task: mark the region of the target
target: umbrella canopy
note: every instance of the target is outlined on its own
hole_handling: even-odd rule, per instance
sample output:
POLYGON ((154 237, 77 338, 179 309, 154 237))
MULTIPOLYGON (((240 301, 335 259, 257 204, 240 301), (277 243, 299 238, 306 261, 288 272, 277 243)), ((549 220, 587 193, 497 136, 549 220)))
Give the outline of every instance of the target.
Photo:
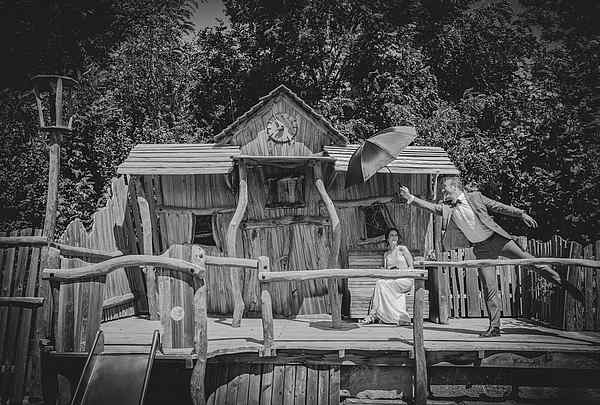
POLYGON ((413 141, 416 136, 416 131, 414 127, 401 126, 387 128, 377 133, 365 141, 355 152, 350 159, 346 175, 345 188, 365 182, 381 169, 391 162, 413 141))

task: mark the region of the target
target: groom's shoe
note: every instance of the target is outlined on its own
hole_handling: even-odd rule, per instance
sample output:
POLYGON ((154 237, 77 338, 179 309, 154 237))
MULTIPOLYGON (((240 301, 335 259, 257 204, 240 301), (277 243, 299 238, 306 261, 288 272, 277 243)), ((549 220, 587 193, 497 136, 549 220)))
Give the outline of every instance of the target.
POLYGON ((479 334, 480 337, 497 337, 501 335, 501 331, 499 327, 490 327, 489 329, 479 334))

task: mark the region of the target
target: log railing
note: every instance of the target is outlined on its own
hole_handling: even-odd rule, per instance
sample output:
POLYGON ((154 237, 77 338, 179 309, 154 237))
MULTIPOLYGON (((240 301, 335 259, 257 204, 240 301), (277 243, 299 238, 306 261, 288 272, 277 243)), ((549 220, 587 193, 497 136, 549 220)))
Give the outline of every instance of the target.
POLYGON ((594 269, 600 269, 600 261, 586 259, 566 258, 530 258, 526 259, 510 259, 494 260, 490 259, 455 261, 415 261, 414 266, 427 267, 446 266, 470 268, 474 268, 500 266, 537 265, 569 265, 586 267, 594 269))
MULTIPOLYGON (((262 319, 263 327, 263 356, 275 356, 273 317, 271 297, 269 286, 270 282, 315 280, 320 279, 334 280, 342 278, 366 278, 389 279, 410 278, 414 279, 414 289, 413 348, 415 363, 415 404, 425 404, 427 396, 427 374, 423 332, 424 283, 427 278, 427 270, 405 270, 401 271, 381 269, 332 269, 300 271, 270 272, 267 262, 262 264, 259 273, 259 280, 261 288, 262 319)), ((341 318, 341 314, 332 314, 332 327, 340 327, 340 323, 335 320, 341 318)), ((340 306, 332 306, 332 311, 340 311, 340 306)))
POLYGON ((43 236, 19 236, 17 237, 0 237, 0 248, 15 247, 23 246, 30 247, 39 247, 48 246, 58 249, 62 255, 69 256, 86 257, 90 257, 104 260, 125 255, 122 251, 118 250, 112 251, 106 251, 68 245, 63 243, 55 242, 43 236))
MULTIPOLYGON (((132 255, 117 257, 101 262, 73 269, 45 268, 42 272, 42 280, 50 284, 52 307, 51 335, 56 351, 71 351, 76 349, 65 342, 71 337, 66 329, 73 329, 73 324, 65 322, 65 314, 59 314, 59 309, 66 304, 60 301, 62 297, 60 288, 62 284, 87 283, 92 285, 89 299, 86 304, 89 313, 97 312, 101 315, 103 299, 102 288, 108 274, 120 268, 127 267, 143 269, 139 266, 155 266, 179 274, 174 281, 186 283, 187 287, 182 289, 184 294, 193 291, 193 311, 182 310, 181 316, 193 316, 193 346, 197 359, 191 377, 190 389, 194 405, 205 404, 205 377, 208 345, 207 326, 207 285, 205 280, 207 264, 222 266, 226 268, 254 268, 260 271, 269 270, 269 258, 252 259, 229 257, 207 256, 201 247, 197 245, 186 246, 176 245, 160 256, 144 255, 132 255), (167 256, 178 255, 185 251, 186 260, 167 256), (98 299, 90 298, 95 295, 98 299)), ((168 322, 173 322, 173 318, 177 318, 178 313, 170 308, 171 302, 165 301, 166 312, 161 314, 161 322, 165 333, 173 333, 171 327, 167 327, 168 322)), ((92 323, 89 318, 87 323, 86 340, 91 344, 95 335, 99 329, 101 316, 95 316, 92 323)), ((175 342, 167 336, 165 342, 175 342)), ((160 277, 171 277, 168 272, 160 277)), ((73 304, 71 301, 69 310, 73 311, 73 304)), ((67 299, 72 298, 63 292, 67 299)), ((188 334, 187 328, 183 334, 188 334)))

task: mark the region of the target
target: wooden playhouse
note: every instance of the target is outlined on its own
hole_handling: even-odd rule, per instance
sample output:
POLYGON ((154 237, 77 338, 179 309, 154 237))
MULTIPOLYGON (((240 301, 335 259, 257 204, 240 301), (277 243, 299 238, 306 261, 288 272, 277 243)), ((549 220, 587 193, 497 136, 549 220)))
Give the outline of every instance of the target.
MULTIPOLYGON (((383 254, 383 236, 387 228, 394 226, 400 230, 402 242, 418 257, 435 248, 434 216, 393 200, 398 184, 407 184, 413 193, 428 199, 434 199, 441 176, 456 176, 458 171, 442 148, 410 146, 394 161, 365 184, 344 189, 345 175, 350 157, 358 145, 352 144, 324 118, 283 85, 260 99, 257 104, 214 137, 214 144, 141 144, 134 147, 128 157, 118 168, 118 174, 127 175, 137 188, 145 240, 151 241, 152 247, 144 246, 147 253, 161 254, 174 244, 201 244, 209 254, 254 258, 268 255, 273 271, 304 270, 340 267, 379 267, 383 254)), ((209 272, 209 312, 223 314, 235 312, 239 319, 241 310, 251 313, 260 311, 260 294, 256 270, 209 272)), ((299 314, 330 313, 330 299, 325 281, 279 283, 274 286, 273 309, 276 314, 287 316, 299 314)), ((344 313, 355 318, 365 316, 373 282, 357 280, 338 286, 338 293, 343 294, 344 313)), ((150 311, 156 311, 156 290, 151 274, 148 278, 150 311)))

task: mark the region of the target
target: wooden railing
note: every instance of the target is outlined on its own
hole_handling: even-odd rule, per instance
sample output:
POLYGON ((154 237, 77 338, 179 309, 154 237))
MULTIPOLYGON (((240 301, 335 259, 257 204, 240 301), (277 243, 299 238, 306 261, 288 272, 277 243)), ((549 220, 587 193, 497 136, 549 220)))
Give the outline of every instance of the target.
MULTIPOLYGON (((263 356, 274 356, 276 352, 274 341, 273 313, 269 286, 270 282, 293 281, 301 281, 322 279, 333 280, 341 278, 366 278, 389 279, 409 278, 414 279, 414 290, 413 343, 413 350, 415 362, 415 403, 425 405, 427 396, 427 373, 423 333, 423 311, 424 283, 427 278, 427 270, 406 270, 402 271, 379 269, 332 269, 301 271, 269 272, 268 262, 263 262, 259 274, 261 289, 262 319, 263 327, 263 356)), ((341 317, 341 313, 332 313, 332 327, 339 327, 339 322, 335 321, 341 317)), ((340 311, 339 306, 331 305, 332 312, 340 311)))
POLYGON ((47 246, 59 249, 61 254, 67 256, 87 257, 99 259, 108 259, 125 255, 122 251, 118 250, 109 252, 100 250, 73 246, 53 241, 43 236, 14 236, 12 237, 0 237, 0 248, 24 246, 33 247, 38 247, 47 246))
MULTIPOLYGON (((248 267, 260 270, 269 268, 269 259, 265 257, 254 259, 227 257, 207 256, 199 245, 186 246, 176 245, 160 256, 142 255, 132 255, 113 258, 102 262, 73 269, 46 268, 42 272, 42 279, 50 284, 52 305, 52 338, 56 351, 77 351, 68 341, 74 325, 67 321, 67 314, 59 312, 67 303, 67 311, 74 308, 68 308, 69 303, 61 302, 61 285, 77 283, 81 284, 91 284, 90 289, 96 288, 91 296, 100 297, 94 301, 91 297, 87 303, 89 313, 101 313, 102 288, 108 274, 120 268, 131 267, 143 269, 139 266, 154 266, 165 270, 161 277, 172 277, 168 271, 173 271, 181 275, 174 277, 171 281, 178 284, 175 288, 177 292, 165 292, 160 319, 163 331, 166 335, 164 341, 168 352, 169 346, 175 350, 184 342, 185 338, 177 340, 168 334, 173 334, 172 322, 192 325, 192 330, 185 328, 177 335, 193 334, 193 348, 197 358, 191 377, 190 391, 194 405, 205 404, 205 390, 204 386, 208 346, 207 325, 207 300, 206 265, 216 265, 226 267, 248 267), (193 316, 193 322, 186 322, 181 319, 173 319, 172 294, 181 293, 185 295, 193 291, 193 311, 183 310, 181 317, 193 316), (167 256, 180 254, 184 249, 191 249, 190 261, 167 256)), ((85 342, 91 343, 100 326, 100 316, 95 316, 92 321, 88 318, 85 342)), ((188 301, 183 296, 183 300, 176 299, 175 301, 188 301)), ((73 307, 74 301, 69 304, 73 307)))
POLYGON ((479 260, 449 261, 416 261, 413 265, 426 267, 445 266, 472 268, 491 267, 491 266, 518 265, 570 265, 586 267, 594 269, 600 268, 600 261, 585 259, 553 258, 529 258, 527 259, 511 259, 493 260, 489 259, 479 260))

